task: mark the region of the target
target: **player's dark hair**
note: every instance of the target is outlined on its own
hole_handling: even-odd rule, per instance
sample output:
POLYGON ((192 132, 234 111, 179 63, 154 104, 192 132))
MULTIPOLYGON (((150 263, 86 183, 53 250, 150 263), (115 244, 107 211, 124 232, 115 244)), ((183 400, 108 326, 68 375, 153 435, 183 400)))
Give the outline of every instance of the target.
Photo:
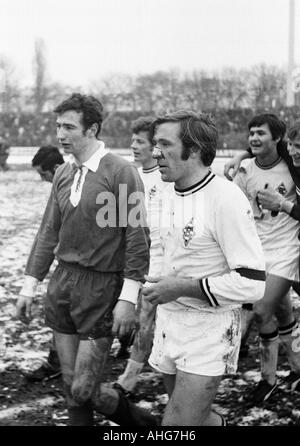
POLYGON ((144 132, 149 132, 151 125, 153 122, 155 118, 152 116, 142 116, 132 122, 131 129, 132 133, 136 133, 136 134, 143 131, 144 132))
POLYGON ((40 147, 40 148, 35 155, 32 160, 32 167, 39 166, 45 171, 49 171, 48 170, 54 174, 55 170, 54 167, 64 163, 63 157, 56 146, 48 145, 40 147))
POLYGON ((298 120, 293 123, 293 124, 289 129, 287 135, 288 139, 292 141, 293 141, 298 137, 300 137, 300 120, 298 120))
POLYGON ((265 124, 267 124, 269 127, 273 140, 278 139, 278 138, 283 139, 285 135, 286 131, 286 126, 285 122, 278 118, 275 114, 269 113, 262 113, 264 114, 260 114, 253 117, 248 124, 248 128, 249 132, 252 127, 259 127, 265 124))
POLYGON ((265 124, 268 124, 273 140, 279 139, 277 146, 278 150, 286 148, 286 143, 284 139, 286 132, 286 126, 285 122, 278 118, 275 114, 269 113, 263 113, 253 117, 248 124, 248 128, 249 132, 252 127, 259 127, 265 124))
POLYGON ((98 137, 100 132, 103 119, 103 107, 100 101, 94 97, 89 95, 83 95, 79 93, 74 93, 68 98, 59 104, 54 110, 55 113, 60 114, 70 110, 73 110, 79 113, 82 112, 82 123, 85 133, 93 124, 97 124, 97 131, 95 136, 98 137))

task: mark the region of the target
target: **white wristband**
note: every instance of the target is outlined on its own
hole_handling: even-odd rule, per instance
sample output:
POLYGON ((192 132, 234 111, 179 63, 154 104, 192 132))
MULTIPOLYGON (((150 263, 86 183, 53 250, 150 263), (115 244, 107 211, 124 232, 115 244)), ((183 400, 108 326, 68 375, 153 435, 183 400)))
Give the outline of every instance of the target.
POLYGON ((38 284, 38 279, 35 278, 31 276, 25 276, 25 280, 22 288, 19 294, 28 297, 32 297, 35 295, 37 286, 38 284))
POLYGON ((124 281, 123 286, 118 300, 122 300, 127 301, 135 305, 137 304, 138 296, 141 285, 140 281, 136 281, 131 279, 125 278, 124 281))

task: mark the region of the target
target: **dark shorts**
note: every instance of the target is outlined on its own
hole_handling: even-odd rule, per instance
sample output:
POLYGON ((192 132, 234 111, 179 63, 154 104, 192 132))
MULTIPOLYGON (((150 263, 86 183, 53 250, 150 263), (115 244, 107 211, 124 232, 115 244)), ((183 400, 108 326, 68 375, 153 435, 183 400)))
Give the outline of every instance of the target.
POLYGON ((110 337, 113 321, 112 311, 117 301, 121 291, 123 280, 120 273, 107 273, 92 271, 73 264, 60 263, 55 270, 49 282, 45 303, 45 324, 57 332, 68 334, 79 334, 81 340, 90 339, 94 339, 102 337, 110 337))

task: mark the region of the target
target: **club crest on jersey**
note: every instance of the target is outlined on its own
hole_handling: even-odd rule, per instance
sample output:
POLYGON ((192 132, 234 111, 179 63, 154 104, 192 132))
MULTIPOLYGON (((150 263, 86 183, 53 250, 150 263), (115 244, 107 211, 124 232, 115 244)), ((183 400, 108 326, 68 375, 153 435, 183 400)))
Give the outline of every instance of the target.
POLYGON ((277 190, 281 195, 285 195, 287 191, 285 187, 284 183, 282 183, 278 186, 277 190))
POLYGON ((156 195, 157 191, 157 188, 155 184, 149 191, 148 194, 149 201, 150 200, 156 195))
POLYGON ((183 238, 185 247, 186 247, 195 234, 194 227, 194 218, 192 217, 190 221, 187 223, 183 229, 183 238))

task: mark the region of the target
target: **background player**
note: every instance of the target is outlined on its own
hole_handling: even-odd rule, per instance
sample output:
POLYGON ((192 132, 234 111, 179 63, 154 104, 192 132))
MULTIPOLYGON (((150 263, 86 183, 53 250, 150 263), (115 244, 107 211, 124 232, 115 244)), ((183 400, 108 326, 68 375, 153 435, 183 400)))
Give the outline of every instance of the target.
POLYGON ((248 197, 252 207, 259 236, 262 242, 266 261, 267 278, 265 295, 261 301, 255 304, 254 313, 258 317, 260 338, 262 379, 252 394, 253 403, 259 403, 268 399, 276 387, 276 374, 278 351, 278 341, 279 335, 286 349, 289 362, 293 373, 300 374, 300 355, 293 347, 293 343, 297 343, 297 323, 293 314, 290 299, 288 294, 292 281, 298 280, 299 244, 298 237, 300 224, 285 212, 270 211, 262 208, 260 201, 260 191, 266 190, 270 188, 281 195, 281 202, 284 207, 285 200, 293 206, 296 202, 296 188, 289 172, 288 167, 277 152, 277 146, 285 134, 285 124, 273 114, 261 114, 254 117, 248 124, 249 134, 249 144, 255 157, 246 165, 241 167, 235 178, 236 182, 248 197), (272 319, 275 314, 278 322, 272 319))
MULTIPOLYGON (((153 152, 153 145, 149 133, 150 128, 154 118, 150 116, 140 118, 133 122, 132 127, 132 139, 131 148, 133 152, 135 162, 141 165, 138 170, 144 184, 145 190, 145 200, 147 212, 147 218, 150 231, 151 244, 150 251, 150 262, 149 273, 152 277, 159 275, 161 271, 162 251, 159 228, 161 209, 161 194, 170 185, 162 181, 157 162, 152 156, 153 152)), ((119 378, 117 382, 125 391, 132 392, 138 380, 138 376, 144 365, 145 360, 147 359, 150 353, 153 339, 153 325, 155 317, 156 308, 151 305, 141 295, 139 300, 138 321, 138 328, 136 332, 130 357, 127 363, 125 371, 119 378)))
MULTIPOLYGON (((57 168, 65 162, 57 147, 49 145, 40 147, 40 148, 32 159, 32 166, 39 174, 42 180, 52 183, 57 168)), ((58 355, 56 350, 54 336, 53 337, 46 363, 44 363, 37 369, 25 375, 25 378, 29 381, 41 381, 45 379, 52 379, 61 375, 60 365, 58 355)))

